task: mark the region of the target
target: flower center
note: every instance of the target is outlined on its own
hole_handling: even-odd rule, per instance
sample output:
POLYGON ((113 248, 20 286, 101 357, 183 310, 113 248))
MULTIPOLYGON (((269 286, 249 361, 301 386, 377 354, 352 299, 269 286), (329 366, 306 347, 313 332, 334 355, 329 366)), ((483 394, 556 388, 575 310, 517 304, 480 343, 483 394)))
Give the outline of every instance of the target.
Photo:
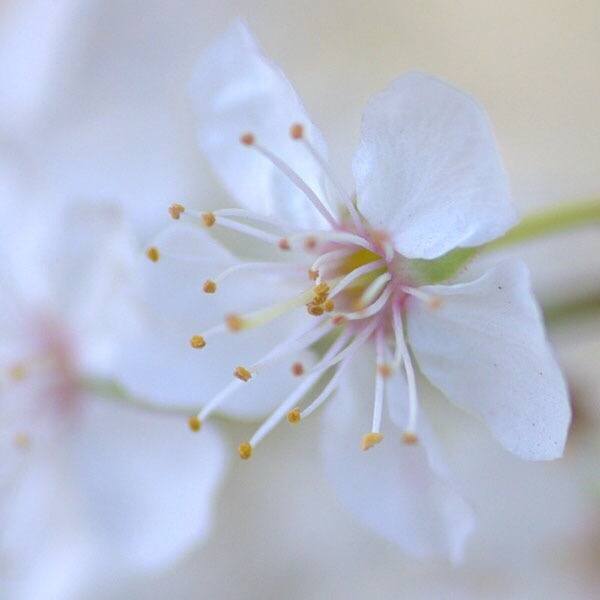
MULTIPOLYGON (((307 199, 329 225, 329 229, 306 231, 272 217, 234 208, 205 213, 192 211, 179 204, 172 205, 168 212, 178 222, 182 217, 206 228, 223 227, 272 245, 277 260, 236 264, 205 282, 203 289, 206 294, 215 294, 223 280, 241 272, 264 271, 287 282, 295 280, 303 291, 288 299, 247 314, 229 314, 225 321, 206 331, 192 335, 188 343, 197 350, 210 346, 210 337, 258 327, 286 313, 303 307, 315 319, 300 327, 252 365, 232 365, 233 379, 188 422, 192 431, 199 431, 203 420, 224 405, 229 397, 268 368, 277 368, 278 363, 290 359, 292 372, 301 381, 248 441, 238 447, 240 456, 245 459, 250 457, 254 448, 273 427, 287 415, 288 421, 295 425, 316 410, 336 391, 345 368, 364 344, 373 342, 376 348, 375 389, 372 428, 362 439, 362 449, 367 450, 382 441, 381 426, 386 379, 402 367, 408 383, 409 416, 404 435, 405 443, 416 443, 417 400, 414 370, 404 337, 403 314, 406 299, 416 297, 435 309, 437 300, 415 288, 410 275, 409 262, 396 252, 384 232, 372 231, 359 214, 350 196, 346 194, 328 170, 324 160, 304 137, 302 125, 294 124, 290 130, 291 140, 300 141, 334 185, 343 205, 342 217, 337 218, 327 204, 318 197, 293 169, 272 152, 258 143, 253 134, 247 133, 240 137, 241 143, 259 152, 304 193, 307 199), (314 348, 317 341, 322 350, 316 363, 307 368, 296 360, 298 352, 314 348)), ((155 263, 164 255, 176 258, 187 258, 151 246, 145 254, 155 263)))

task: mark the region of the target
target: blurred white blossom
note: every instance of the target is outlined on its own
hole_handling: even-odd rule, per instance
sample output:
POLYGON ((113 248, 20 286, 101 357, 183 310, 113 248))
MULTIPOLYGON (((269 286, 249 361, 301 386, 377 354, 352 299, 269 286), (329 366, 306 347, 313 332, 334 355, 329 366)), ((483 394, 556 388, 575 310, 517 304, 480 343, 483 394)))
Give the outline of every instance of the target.
POLYGON ((213 498, 225 464, 219 435, 209 429, 207 440, 189 438, 175 419, 125 406, 102 382, 111 372, 109 367, 121 337, 137 322, 130 299, 138 278, 133 270, 137 250, 132 235, 119 210, 109 205, 43 205, 25 202, 15 194, 20 187, 5 174, 3 189, 12 193, 2 198, 0 268, 1 287, 0 336, 0 581, 3 598, 57 598, 81 597, 82 590, 108 577, 113 580, 169 565, 206 536, 210 527, 213 498))

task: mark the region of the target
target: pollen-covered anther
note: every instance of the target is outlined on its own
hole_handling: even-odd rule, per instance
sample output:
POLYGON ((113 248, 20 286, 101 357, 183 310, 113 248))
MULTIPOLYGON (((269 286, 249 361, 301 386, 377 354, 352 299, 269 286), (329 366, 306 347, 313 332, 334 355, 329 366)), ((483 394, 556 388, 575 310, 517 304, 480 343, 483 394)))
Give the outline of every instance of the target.
POLYGON ((254 145, 255 141, 255 137, 252 133, 248 132, 247 132, 243 134, 242 134, 239 139, 242 144, 246 146, 250 146, 254 145))
POLYGON ((313 303, 309 303, 308 305, 307 303, 307 313, 313 316, 322 316, 324 313, 324 309, 321 305, 313 303))
POLYGON ((247 369, 242 366, 238 366, 233 373, 235 377, 245 382, 249 381, 252 377, 252 373, 247 369))
POLYGON ((238 447, 238 452, 241 459, 245 460, 249 459, 252 455, 252 447, 250 443, 241 443, 238 447))
POLYGON ((216 220, 215 214, 211 212, 207 212, 202 214, 201 219, 204 226, 208 228, 212 227, 215 224, 216 220))
POLYGON ((387 378, 391 376, 393 372, 393 370, 392 366, 388 363, 382 363, 377 366, 378 372, 382 377, 387 378))
POLYGON ((302 125, 298 123, 294 123, 290 128, 290 137, 295 140, 299 140, 303 138, 304 134, 304 129, 302 125))
POLYGON ((197 417, 199 416, 191 416, 188 420, 188 425, 191 431, 196 432, 200 431, 202 425, 201 420, 197 417))
POLYGON ((243 329, 244 325, 244 319, 240 315, 234 314, 230 314, 225 317, 225 323, 229 330, 233 332, 237 332, 243 329))
POLYGON ((212 294, 216 292, 217 286, 216 282, 213 282, 215 281, 209 279, 204 282, 203 287, 203 292, 205 293, 212 294))
POLYGON ((431 296, 427 301, 427 305, 430 309, 435 310, 436 310, 442 307, 443 303, 443 301, 441 297, 437 296, 431 296))
POLYGON ((280 241, 279 239, 278 245, 279 249, 285 251, 289 251, 291 248, 290 244, 288 240, 284 238, 283 237, 280 241))
POLYGON ((332 324, 335 326, 340 326, 344 325, 347 321, 347 318, 343 315, 335 315, 331 320, 332 324))
POLYGON ((417 443, 419 440, 418 441, 418 437, 415 432, 409 431, 405 431, 402 436, 402 440, 405 444, 409 445, 413 445, 417 443))
POLYGON ((155 247, 149 247, 146 251, 146 257, 153 262, 158 262, 160 255, 159 250, 155 247))
POLYGON ((323 307, 326 313, 327 312, 331 312, 334 310, 335 306, 334 301, 330 299, 328 299, 323 303, 323 307))
POLYGON ((17 432, 14 436, 13 440, 16 447, 20 450, 26 451, 30 449, 31 445, 31 436, 24 432, 17 432))
POLYGON ((363 436, 361 444, 361 448, 366 451, 372 448, 383 440, 383 436, 381 433, 371 432, 363 436))
POLYGON ((313 287, 313 291, 316 297, 317 296, 325 295, 329 294, 330 289, 329 284, 325 282, 322 282, 313 287))
POLYGON ((170 206, 168 210, 171 216, 174 220, 179 220, 182 213, 186 211, 184 206, 180 204, 175 203, 170 206))
POLYGON ((301 416, 300 409, 297 407, 292 410, 288 412, 287 417, 288 421, 292 424, 296 424, 300 422, 301 418, 301 416))
POLYGON ((308 276, 311 281, 316 281, 319 275, 319 271, 317 270, 309 269, 308 272, 308 276))
POLYGON ((300 362, 296 362, 291 366, 291 371, 294 376, 299 376, 303 375, 304 371, 304 367, 302 363, 300 362))
POLYGON ((206 346, 206 342, 202 335, 195 335, 191 337, 189 342, 191 347, 197 349, 201 349, 205 347, 206 346))

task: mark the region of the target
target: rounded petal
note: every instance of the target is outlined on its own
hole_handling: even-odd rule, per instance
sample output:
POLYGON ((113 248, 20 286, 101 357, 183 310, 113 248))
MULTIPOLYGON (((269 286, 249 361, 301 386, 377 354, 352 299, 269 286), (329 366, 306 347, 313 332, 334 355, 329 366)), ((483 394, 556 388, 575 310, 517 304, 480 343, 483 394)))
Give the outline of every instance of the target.
POLYGON ((386 231, 390 235, 396 251, 409 258, 434 259, 457 247, 474 246, 487 242, 501 235, 516 222, 516 213, 511 200, 506 174, 501 163, 488 119, 482 108, 473 98, 443 82, 420 73, 409 73, 393 82, 388 88, 370 100, 363 115, 361 140, 353 165, 357 188, 358 208, 374 228, 386 231))
POLYGON ((224 474, 225 463, 223 443, 217 432, 208 427, 198 434, 191 433, 177 417, 136 410, 103 400, 88 402, 74 436, 71 457, 82 505, 96 542, 99 557, 109 564, 108 572, 132 569, 153 569, 171 564, 204 539, 210 531, 216 492, 224 474))
MULTIPOLYGON (((135 334, 123 340, 114 367, 114 376, 135 396, 166 406, 188 407, 192 413, 197 411, 234 379, 233 373, 237 366, 249 367, 288 337, 311 318, 303 311, 296 310, 257 327, 233 333, 227 330, 206 337, 206 347, 199 349, 191 347, 190 339, 223 322, 227 314, 243 314, 272 305, 300 293, 302 288, 290 286, 275 273, 239 272, 219 283, 215 294, 203 294, 203 284, 238 261, 200 229, 177 228, 158 246, 165 251, 156 265, 144 258, 143 274, 146 278, 140 310, 146 317, 135 334), (168 256, 167 249, 175 254, 197 257, 197 261, 186 261, 168 256)), ((290 365, 306 356, 291 355, 288 360, 259 372, 219 407, 219 412, 241 418, 256 418, 270 412, 299 380, 291 373, 290 365)))
POLYGON ((277 216, 303 227, 321 226, 324 220, 300 190, 255 149, 240 144, 240 136, 248 132, 255 136, 256 141, 283 160, 324 200, 321 170, 302 143, 291 139, 290 126, 296 123, 302 124, 305 136, 325 159, 326 147, 321 134, 311 122, 294 90, 279 68, 265 57, 242 22, 235 22, 203 54, 197 66, 192 82, 191 89, 197 116, 199 144, 227 188, 237 201, 252 210, 265 214, 277 216))
POLYGON ((482 418, 502 445, 512 452, 528 460, 554 459, 562 455, 571 416, 566 385, 545 334, 541 313, 532 294, 527 268, 519 261, 505 261, 474 282, 449 286, 423 286, 422 291, 441 298, 441 306, 433 310, 420 300, 412 299, 407 309, 408 334, 411 346, 423 374, 455 404, 482 418))
MULTIPOLYGON (((395 543, 408 553, 418 557, 446 556, 456 560, 460 559, 465 541, 473 526, 473 515, 471 509, 449 484, 447 471, 440 454, 436 449, 429 429, 422 416, 417 431, 421 442, 412 446, 402 443, 399 429, 383 430, 385 437, 382 442, 367 452, 360 448, 361 439, 371 425, 375 370, 374 356, 362 353, 347 370, 341 386, 327 408, 324 421, 323 448, 327 472, 344 504, 363 522, 379 534, 395 543)), ((406 382, 396 374, 388 383, 387 395, 394 420, 402 427, 406 424, 406 382)))

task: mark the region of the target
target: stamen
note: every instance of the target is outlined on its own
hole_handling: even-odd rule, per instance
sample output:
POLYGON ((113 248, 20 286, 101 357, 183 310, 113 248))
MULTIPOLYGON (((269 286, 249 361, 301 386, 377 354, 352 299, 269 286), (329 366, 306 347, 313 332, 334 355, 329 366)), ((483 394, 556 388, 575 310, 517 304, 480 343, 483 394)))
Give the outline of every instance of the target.
POLYGON ((216 222, 216 218, 213 212, 209 212, 202 214, 201 218, 203 223, 205 227, 209 228, 213 226, 214 226, 215 222, 216 222))
POLYGON ((242 134, 240 137, 240 142, 244 145, 248 146, 252 146, 255 142, 255 138, 253 134, 248 132, 249 133, 242 134))
POLYGON ((353 246, 358 246, 374 252, 376 252, 375 248, 371 242, 364 238, 354 234, 344 231, 326 231, 321 231, 309 234, 303 232, 295 234, 286 238, 288 244, 293 245, 294 242, 299 241, 303 242, 306 237, 315 237, 318 241, 331 242, 336 242, 340 244, 347 244, 353 246))
POLYGON ((308 276, 310 280, 315 281, 317 280, 319 276, 319 272, 312 269, 309 269, 308 272, 308 276))
POLYGON ((376 260, 356 268, 345 276, 341 280, 334 288, 329 296, 334 297, 347 287, 359 277, 380 268, 385 267, 385 261, 381 260, 376 260))
POLYGON ((304 367, 302 363, 298 362, 296 362, 292 365, 291 370, 293 375, 297 377, 303 375, 304 371, 304 367))
POLYGON ((203 336, 199 335, 194 335, 190 340, 190 346, 193 348, 197 349, 201 349, 205 347, 206 346, 206 342, 203 336))
POLYGON ((319 256, 314 262, 310 268, 310 271, 316 272, 318 274, 322 267, 324 265, 330 262, 334 262, 346 257, 353 252, 352 250, 347 248, 343 248, 341 249, 333 250, 325 253, 319 256))
POLYGON ((17 432, 14 436, 13 440, 15 445, 19 450, 26 451, 31 448, 32 442, 31 436, 27 433, 23 432, 17 432))
POLYGON ((252 373, 247 369, 242 366, 237 366, 234 372, 234 376, 241 380, 241 381, 245 382, 249 381, 252 377, 252 373))
POLYGON ((366 451, 372 448, 383 440, 383 434, 375 432, 371 432, 363 436, 361 444, 361 448, 366 451))
POLYGON ((302 141, 305 147, 318 165, 329 179, 333 185, 342 201, 349 213, 357 230, 361 235, 365 235, 364 227, 361 219, 350 197, 345 191, 339 181, 334 175, 326 161, 311 143, 304 137, 304 129, 301 124, 297 123, 291 126, 290 131, 290 137, 294 140, 302 141))
POLYGON ((238 332, 245 327, 245 322, 244 318, 239 315, 235 314, 230 314, 225 317, 225 322, 228 329, 233 332, 238 332))
POLYGON ((329 210, 310 187, 306 183, 293 169, 277 156, 261 145, 257 144, 253 136, 246 135, 241 138, 242 143, 253 147, 263 155, 268 160, 299 189, 302 191, 318 212, 322 215, 332 228, 338 229, 339 225, 329 210))
POLYGON ((344 325, 347 321, 347 319, 344 315, 340 314, 339 314, 331 318, 331 320, 332 324, 337 327, 344 325))
POLYGON ((439 309, 443 305, 443 301, 441 297, 432 295, 425 292, 419 289, 408 286, 401 286, 400 290, 406 294, 414 297, 424 302, 433 310, 439 309))
POLYGON ((185 212, 185 208, 184 206, 180 204, 175 203, 170 206, 168 210, 171 216, 174 220, 179 220, 181 215, 181 214, 185 212))
POLYGON ((305 408, 301 411, 300 416, 303 419, 307 418, 325 402, 338 387, 345 364, 339 367, 321 393, 305 408))
POLYGON ((215 281, 210 279, 205 281, 203 288, 204 293, 212 294, 216 292, 217 286, 215 281))
POLYGON ((335 305, 333 301, 334 300, 329 299, 324 302, 323 307, 326 312, 331 312, 335 309, 335 305))
POLYGON ((377 300, 364 309, 349 313, 344 313, 344 316, 349 320, 355 320, 364 319, 374 315, 381 311, 393 293, 392 287, 388 285, 377 300))
POLYGON ((240 208, 226 208, 213 211, 214 217, 229 217, 249 220, 279 228, 284 231, 292 230, 296 231, 300 228, 291 226, 289 222, 286 222, 276 218, 256 213, 255 212, 240 208))
POLYGON ((418 400, 415 374, 410 355, 404 336, 404 330, 402 324, 402 319, 399 306, 395 305, 392 312, 393 318, 396 347, 400 355, 407 377, 409 409, 408 423, 406 429, 406 434, 410 434, 414 435, 416 428, 418 409, 418 400))
POLYGON ((234 379, 214 396, 202 409, 197 416, 200 421, 205 420, 207 416, 211 414, 218 406, 240 387, 245 383, 237 378, 234 379))
POLYGON ((252 444, 248 443, 243 443, 239 445, 238 450, 239 455, 243 460, 247 460, 248 459, 252 456, 252 453, 253 449, 252 444))
POLYGON ((156 247, 152 246, 147 249, 145 254, 147 258, 153 262, 158 262, 160 255, 159 251, 156 247))
POLYGON ((365 308, 378 297, 381 292, 392 278, 391 274, 387 271, 380 275, 373 280, 361 295, 357 303, 357 309, 360 310, 365 308))
POLYGON ((197 416, 193 416, 188 419, 188 424, 190 429, 194 432, 196 432, 200 431, 202 425, 200 420, 197 416))
MULTIPOLYGON (((373 413, 372 432, 376 434, 380 432, 383 408, 384 392, 384 378, 381 374, 379 369, 376 370, 375 393, 374 406, 373 413)), ((384 360, 384 333, 383 329, 378 329, 376 337, 376 344, 377 364, 381 364, 384 360)))
POLYGON ((275 262, 249 262, 247 263, 236 264, 228 268, 211 280, 207 280, 207 284, 210 281, 217 285, 225 279, 234 274, 241 271, 260 271, 264 270, 268 271, 279 270, 297 270, 299 271, 305 268, 303 265, 293 263, 275 262))
POLYGON ((278 244, 281 236, 266 232, 262 230, 227 218, 221 217, 216 218, 213 213, 211 213, 215 219, 215 224, 222 227, 256 238, 269 244, 278 244))
POLYGON ((314 304, 311 303, 307 305, 307 311, 311 316, 315 316, 318 317, 323 315, 324 313, 324 309, 321 305, 314 304))
POLYGON ((287 413, 287 417, 288 421, 292 424, 296 424, 299 423, 301 419, 301 416, 300 409, 297 407, 287 413))
POLYGON ((405 431, 402 436, 402 440, 405 444, 412 445, 418 443, 418 436, 413 432, 409 431, 405 431))
POLYGON ((388 378, 392 375, 393 371, 393 366, 388 363, 381 363, 379 364, 378 365, 378 371, 383 378, 388 378))
POLYGON ((279 249, 284 251, 288 251, 292 248, 291 247, 288 240, 284 238, 283 238, 279 240, 278 245, 279 249))
POLYGON ((9 368, 8 373, 9 377, 15 381, 19 381, 25 378, 27 374, 27 369, 23 363, 17 363, 9 368))

